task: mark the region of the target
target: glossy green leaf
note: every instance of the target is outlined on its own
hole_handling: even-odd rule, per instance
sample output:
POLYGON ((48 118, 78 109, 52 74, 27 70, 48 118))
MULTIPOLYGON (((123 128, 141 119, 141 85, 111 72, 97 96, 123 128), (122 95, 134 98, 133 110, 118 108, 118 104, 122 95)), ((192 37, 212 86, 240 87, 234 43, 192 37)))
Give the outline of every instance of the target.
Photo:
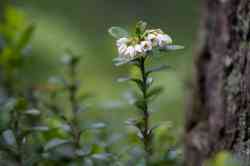
POLYGON ((105 123, 99 122, 100 123, 95 123, 90 126, 91 129, 98 129, 105 128, 107 125, 105 123))
POLYGON ((68 132, 72 131, 71 126, 67 124, 60 124, 62 125, 58 126, 66 132, 68 132))
POLYGON ((82 165, 87 166, 94 166, 94 163, 91 159, 87 158, 83 160, 85 161, 83 162, 84 164, 82 165))
POLYGON ((143 110, 145 109, 145 101, 143 100, 138 100, 134 103, 137 108, 143 110))
POLYGON ((77 150, 76 151, 76 155, 79 155, 77 156, 83 157, 91 154, 92 149, 91 146, 83 146, 85 147, 77 150))
POLYGON ((162 49, 162 50, 169 51, 181 50, 185 48, 184 46, 178 45, 167 45, 163 48, 162 49))
POLYGON ((56 138, 51 140, 44 146, 44 150, 47 151, 57 147, 60 146, 67 144, 71 142, 70 140, 67 140, 56 138))
POLYGON ((41 113, 39 110, 35 109, 30 109, 26 111, 25 110, 24 114, 29 115, 35 116, 39 116, 41 113))
POLYGON ((17 47, 17 51, 20 51, 26 47, 27 47, 28 43, 29 43, 32 36, 35 28, 34 25, 30 25, 30 27, 29 25, 21 35, 20 39, 19 39, 17 47))
POLYGON ((117 82, 121 82, 119 83, 129 81, 131 80, 131 77, 129 76, 121 76, 117 78, 117 82))
POLYGON ((32 131, 45 132, 49 130, 49 127, 47 126, 35 126, 31 128, 32 131))
POLYGON ((130 60, 118 57, 113 59, 113 64, 118 67, 119 66, 126 64, 127 64, 131 61, 130 60))
POLYGON ((20 111, 21 110, 26 110, 28 106, 28 104, 26 100, 27 99, 22 98, 18 98, 20 99, 17 99, 15 105, 15 109, 20 111))
POLYGON ((159 86, 160 87, 155 87, 150 90, 149 91, 147 94, 147 98, 157 97, 155 96, 157 96, 163 92, 163 87, 159 86))
POLYGON ((169 69, 170 68, 172 68, 168 65, 162 64, 164 65, 161 65, 147 69, 146 72, 148 74, 155 72, 158 72, 169 69))
POLYGON ((17 144, 15 136, 12 130, 8 129, 9 130, 5 130, 2 134, 3 139, 6 144, 12 146, 16 146, 17 144))
POLYGON ((92 158, 99 160, 107 160, 113 155, 110 153, 96 153, 98 154, 94 154, 93 153, 92 158))
POLYGON ((152 77, 148 77, 146 81, 147 87, 150 87, 153 83, 153 78, 152 77))
POLYGON ((139 21, 136 26, 136 34, 140 36, 141 35, 144 33, 147 27, 147 23, 143 21, 139 21))
POLYGON ((129 33, 125 30, 123 28, 114 26, 115 27, 111 27, 108 31, 110 34, 112 36, 117 39, 125 37, 128 37, 129 35, 129 33))

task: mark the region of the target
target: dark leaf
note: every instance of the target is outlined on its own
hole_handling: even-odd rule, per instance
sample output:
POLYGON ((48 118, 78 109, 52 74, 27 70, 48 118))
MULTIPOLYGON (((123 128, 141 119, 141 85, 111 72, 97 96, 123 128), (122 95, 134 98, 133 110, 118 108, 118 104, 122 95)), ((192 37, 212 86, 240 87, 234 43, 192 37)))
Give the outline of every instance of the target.
POLYGON ((20 51, 26 47, 29 42, 31 38, 35 27, 33 26, 35 25, 30 25, 30 26, 26 28, 26 30, 22 33, 20 38, 18 42, 17 51, 20 51))
POLYGON ((15 110, 20 110, 18 111, 22 110, 26 110, 28 105, 27 101, 23 98, 20 98, 16 101, 15 106, 15 110))
POLYGON ((159 86, 160 87, 155 87, 150 90, 149 91, 147 94, 147 98, 150 98, 158 96, 159 94, 163 92, 163 87, 159 86))
POLYGON ((135 102, 135 106, 139 109, 144 110, 145 108, 145 101, 143 100, 138 100, 135 102))

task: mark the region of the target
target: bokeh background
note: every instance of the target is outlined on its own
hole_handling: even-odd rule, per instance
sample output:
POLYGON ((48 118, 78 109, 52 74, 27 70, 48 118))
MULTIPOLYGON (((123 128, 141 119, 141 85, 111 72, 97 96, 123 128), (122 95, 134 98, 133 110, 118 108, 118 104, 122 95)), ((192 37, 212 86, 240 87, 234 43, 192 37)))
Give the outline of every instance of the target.
POLYGON ((123 122, 129 117, 133 117, 135 108, 129 105, 126 100, 126 93, 129 88, 127 83, 119 84, 115 82, 115 78, 130 71, 129 68, 123 67, 116 68, 112 64, 112 60, 117 54, 114 38, 110 37, 107 31, 110 26, 120 26, 126 28, 132 32, 135 24, 139 20, 147 21, 151 27, 161 28, 171 36, 176 44, 185 45, 185 50, 170 53, 163 57, 154 61, 155 64, 159 63, 163 63, 171 65, 173 69, 155 75, 155 84, 165 86, 165 92, 152 106, 155 112, 153 118, 155 122, 162 122, 170 120, 177 126, 181 127, 183 123, 184 108, 185 106, 184 98, 186 90, 185 83, 192 77, 192 69, 193 59, 192 54, 195 47, 195 43, 199 22, 199 16, 200 8, 198 0, 70 0, 42 0, 38 1, 30 0, 25 0, 21 1, 16 1, 17 6, 23 10, 31 21, 37 26, 32 41, 32 55, 26 63, 23 73, 24 77, 31 78, 34 83, 40 84, 46 82, 50 76, 56 75, 63 72, 60 62, 60 58, 64 53, 65 49, 70 48, 74 53, 82 56, 82 62, 79 70, 82 81, 82 88, 95 96, 86 102, 87 106, 90 110, 83 119, 101 120, 107 122, 115 129, 121 129, 125 126, 123 122))

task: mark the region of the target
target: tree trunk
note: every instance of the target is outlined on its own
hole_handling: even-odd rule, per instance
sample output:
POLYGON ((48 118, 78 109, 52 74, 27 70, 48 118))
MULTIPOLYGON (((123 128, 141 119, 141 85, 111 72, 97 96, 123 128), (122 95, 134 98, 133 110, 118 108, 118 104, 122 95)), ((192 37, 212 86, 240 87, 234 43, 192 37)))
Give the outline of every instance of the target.
POLYGON ((200 41, 201 45, 199 49, 196 64, 195 78, 194 85, 192 89, 192 98, 189 104, 186 115, 186 132, 185 137, 186 145, 185 149, 186 159, 185 161, 187 166, 201 166, 204 161, 220 150, 227 150, 235 154, 246 163, 250 163, 250 72, 250 0, 204 0, 203 4, 202 29, 200 41))

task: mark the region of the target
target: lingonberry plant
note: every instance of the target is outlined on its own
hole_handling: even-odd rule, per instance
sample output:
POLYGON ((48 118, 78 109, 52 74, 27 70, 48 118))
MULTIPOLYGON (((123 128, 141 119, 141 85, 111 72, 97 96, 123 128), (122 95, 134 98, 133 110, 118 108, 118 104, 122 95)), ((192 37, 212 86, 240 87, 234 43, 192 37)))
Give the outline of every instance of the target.
POLYGON ((112 154, 106 151, 106 149, 99 144, 95 142, 95 134, 94 130, 103 130, 106 126, 106 124, 101 122, 95 122, 86 123, 83 115, 87 110, 84 103, 87 98, 91 96, 88 92, 83 92, 80 88, 80 82, 78 69, 81 57, 72 53, 71 51, 67 51, 65 56, 62 58, 65 68, 63 77, 59 76, 51 77, 49 80, 49 84, 47 88, 49 91, 45 98, 40 95, 41 106, 45 109, 47 109, 50 116, 48 122, 55 121, 48 127, 54 128, 52 137, 50 137, 44 147, 44 157, 48 161, 44 164, 53 163, 56 165, 68 163, 68 164, 85 165, 108 165, 112 158, 112 154), (91 133, 92 140, 88 143, 86 139, 82 139, 86 133, 91 133))
POLYGON ((19 10, 11 6, 6 6, 4 14, 4 21, 0 23, 0 65, 2 77, 0 77, 4 91, 5 91, 6 96, 11 96, 22 93, 25 91, 21 88, 20 84, 22 84, 21 79, 19 79, 20 70, 24 62, 28 58, 27 54, 29 53, 30 47, 29 43, 34 30, 34 25, 29 23, 26 19, 24 14, 19 10))
POLYGON ((0 131, 0 165, 14 165, 25 166, 37 164, 41 158, 41 146, 39 139, 36 139, 40 133, 48 130, 47 126, 42 126, 41 119, 41 112, 36 109, 36 103, 32 101, 33 95, 26 95, 30 93, 30 89, 25 86, 20 76, 20 70, 23 66, 24 61, 26 60, 30 41, 33 32, 34 26, 27 22, 23 13, 12 6, 6 6, 4 14, 4 21, 0 23, 0 40, 1 44, 0 53, 0 62, 1 76, 0 81, 1 85, 0 90, 0 131))
POLYGON ((140 93, 136 94, 137 98, 133 103, 140 111, 140 118, 127 121, 129 125, 135 126, 138 130, 138 135, 144 147, 145 157, 145 165, 149 166, 152 163, 151 158, 153 154, 153 148, 152 141, 155 127, 150 125, 150 117, 151 113, 150 110, 149 105, 162 91, 162 87, 152 87, 153 81, 152 77, 150 77, 151 74, 168 68, 168 65, 162 65, 155 67, 150 68, 146 67, 146 62, 150 63, 151 60, 158 55, 165 53, 169 51, 183 49, 183 46, 177 45, 173 45, 173 42, 170 36, 166 34, 160 29, 147 29, 147 23, 142 21, 137 23, 134 34, 130 34, 122 28, 118 27, 111 27, 108 32, 115 38, 117 39, 116 44, 119 53, 118 57, 114 59, 114 64, 118 66, 126 64, 130 64, 138 68, 140 72, 140 76, 138 77, 129 76, 121 77, 117 80, 120 82, 129 81, 133 82, 139 87, 140 93))

